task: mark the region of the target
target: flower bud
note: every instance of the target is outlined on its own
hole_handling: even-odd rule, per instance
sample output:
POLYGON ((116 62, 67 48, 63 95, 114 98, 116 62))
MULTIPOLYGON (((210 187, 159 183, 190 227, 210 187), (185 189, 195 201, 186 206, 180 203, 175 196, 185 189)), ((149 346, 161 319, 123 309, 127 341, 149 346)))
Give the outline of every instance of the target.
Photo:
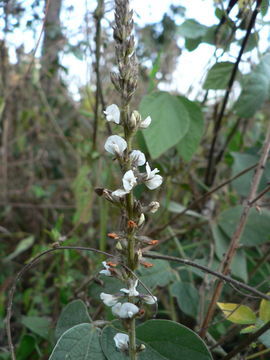
POLYGON ((145 221, 145 215, 142 213, 140 216, 138 223, 139 228, 145 221))
POLYGON ((141 118, 142 120, 140 113, 138 111, 134 110, 131 115, 129 123, 130 128, 132 129, 136 129, 140 124, 141 122, 141 118))

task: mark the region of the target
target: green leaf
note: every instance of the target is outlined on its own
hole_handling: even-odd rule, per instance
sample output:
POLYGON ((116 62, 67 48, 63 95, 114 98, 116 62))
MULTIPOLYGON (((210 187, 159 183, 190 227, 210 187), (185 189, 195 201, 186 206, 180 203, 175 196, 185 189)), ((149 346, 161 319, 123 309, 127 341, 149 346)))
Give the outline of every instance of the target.
POLYGON ((141 267, 137 272, 137 273, 141 281, 148 287, 153 290, 154 289, 158 286, 165 286, 169 284, 171 282, 175 280, 175 275, 171 267, 170 266, 169 262, 161 260, 151 260, 151 262, 154 266, 150 268, 145 269, 147 268, 141 267))
MULTIPOLYGON (((203 360, 208 360, 213 359, 205 344, 198 335, 188 328, 178 323, 167 320, 150 320, 137 327, 137 339, 145 343, 146 349, 151 349, 159 355, 161 359, 176 360, 182 359, 203 360)), ((159 359, 159 357, 145 357, 145 359, 159 359)))
POLYGON ((212 89, 216 90, 221 89, 226 89, 228 85, 234 65, 234 63, 228 62, 221 62, 214 65, 213 66, 208 72, 206 79, 203 85, 204 90, 205 89, 212 89))
POLYGON ((198 147, 202 137, 204 129, 204 120, 202 112, 200 106, 184 97, 180 96, 179 95, 179 99, 185 107, 187 111, 189 116, 190 122, 188 130, 186 134, 180 141, 177 146, 177 150, 180 156, 186 161, 190 161, 193 155, 196 151, 198 147))
MULTIPOLYGON (((270 238, 269 228, 270 218, 270 213, 268 210, 262 209, 260 213, 254 208, 252 208, 249 213, 248 219, 246 224, 245 229, 241 237, 241 244, 248 246, 256 246, 265 243, 269 242, 270 238)), ((226 210, 221 213, 218 218, 218 224, 227 235, 230 239, 233 234, 240 219, 244 207, 240 206, 233 207, 226 210)))
POLYGON ((19 243, 13 252, 7 256, 4 260, 4 262, 5 262, 9 261, 13 259, 23 252, 27 250, 33 245, 34 241, 35 241, 34 236, 30 236, 20 241, 19 243))
POLYGON ((246 334, 251 333, 259 329, 258 328, 258 327, 254 325, 250 325, 250 326, 243 328, 240 332, 240 334, 246 334))
POLYGON ((199 299, 199 294, 197 290, 193 285, 189 283, 185 283, 178 281, 170 285, 170 289, 172 296, 176 297, 177 303, 180 309, 186 314, 194 318, 196 318, 198 313, 199 299))
MULTIPOLYGON (((259 161, 259 156, 245 153, 241 153, 233 152, 232 155, 234 160, 232 168, 232 174, 233 176, 239 173, 245 169, 255 164, 259 161)), ((253 170, 248 172, 232 182, 232 186, 237 192, 240 196, 246 197, 250 190, 252 178, 255 170, 253 170)), ((263 190, 266 187, 270 177, 270 163, 267 163, 264 172, 261 179, 258 191, 259 192, 263 190)))
POLYGON ((49 319, 44 317, 30 316, 23 316, 21 321, 23 325, 24 325, 33 332, 43 338, 48 339, 49 335, 50 321, 49 319))
MULTIPOLYGON (((170 201, 168 205, 168 211, 175 213, 181 213, 187 208, 181 204, 178 203, 174 201, 170 201)), ((191 216, 203 219, 205 219, 203 215, 192 210, 187 210, 185 214, 191 216)))
POLYGON ((186 38, 185 41, 185 47, 189 52, 190 50, 190 52, 194 50, 200 45, 202 41, 202 37, 199 37, 194 39, 188 38, 186 38))
POLYGON ((243 325, 254 324, 256 321, 256 315, 248 306, 232 303, 224 303, 218 302, 217 304, 218 306, 222 311, 227 320, 237 324, 245 324, 243 325))
POLYGON ((207 26, 201 24, 195 20, 193 19, 189 19, 179 26, 178 30, 178 34, 186 38, 192 39, 196 39, 204 35, 205 35, 206 32, 208 28, 207 26))
POLYGON ((182 102, 178 97, 165 92, 155 92, 146 96, 145 96, 140 104, 140 112, 144 118, 150 115, 152 119, 152 123, 147 129, 143 130, 143 135, 150 154, 153 159, 157 158, 179 142, 184 137, 188 130, 190 121, 188 112, 182 102))
MULTIPOLYGON (((263 299, 260 304, 259 313, 259 317, 262 321, 266 323, 266 322, 270 321, 270 301, 263 299)), ((268 296, 270 293, 267 293, 268 296)))
POLYGON ((72 184, 74 194, 76 203, 76 212, 74 218, 74 224, 83 223, 87 223, 90 219, 91 214, 90 210, 92 202, 92 198, 93 192, 91 183, 89 179, 89 174, 91 170, 90 166, 84 165, 80 169, 78 174, 72 184))
POLYGON ((269 0, 262 0, 260 11, 261 9, 261 13, 263 17, 264 16, 267 14, 269 6, 269 0))
POLYGON ((263 56, 261 61, 252 72, 248 75, 243 83, 243 89, 235 105, 235 110, 238 116, 245 118, 249 118, 253 116, 261 107, 265 101, 269 98, 270 78, 270 54, 263 56))
POLYGON ((30 356, 35 349, 36 343, 35 337, 25 334, 20 341, 19 345, 16 351, 16 359, 19 360, 26 360, 30 358, 30 356))
POLYGON ((97 328, 90 324, 79 324, 68 330, 63 334, 57 342, 49 359, 50 360, 61 360, 65 359, 76 360, 105 360, 100 344, 99 339, 99 333, 97 328))
POLYGON ((90 323, 91 321, 87 308, 85 304, 82 300, 75 300, 65 306, 61 313, 56 326, 55 335, 56 339, 59 339, 60 336, 69 329, 75 326, 76 325, 83 323, 90 323))
MULTIPOLYGON (((224 255, 227 251, 230 243, 230 239, 222 229, 221 227, 216 224, 211 224, 211 228, 215 243, 215 252, 219 260, 221 261, 224 259, 224 255)), ((232 262, 231 267, 232 274, 246 282, 248 281, 247 261, 244 249, 238 249, 234 257, 232 262)))
POLYGON ((262 344, 268 348, 270 348, 270 330, 267 331, 262 335, 259 337, 259 339, 262 343, 262 344))

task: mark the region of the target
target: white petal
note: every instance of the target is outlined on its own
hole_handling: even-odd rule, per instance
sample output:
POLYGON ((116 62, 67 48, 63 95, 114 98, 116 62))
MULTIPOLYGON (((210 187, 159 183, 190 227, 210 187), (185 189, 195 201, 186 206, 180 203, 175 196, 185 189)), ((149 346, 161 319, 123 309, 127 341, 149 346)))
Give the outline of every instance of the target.
POLYGON ((150 179, 146 181, 145 180, 145 185, 151 190, 155 189, 161 185, 163 180, 162 176, 158 175, 156 175, 150 179))
POLYGON ((108 270, 102 270, 98 273, 105 275, 106 276, 112 276, 111 272, 108 270))
POLYGON ((120 312, 122 304, 119 302, 115 304, 112 308, 112 314, 116 316, 120 316, 120 312))
POLYGON ((148 162, 146 162, 146 167, 147 179, 150 178, 151 174, 151 170, 150 166, 148 162))
POLYGON ((148 210, 152 213, 154 213, 159 209, 160 205, 159 202, 154 201, 149 204, 149 209, 151 210, 148 210))
POLYGON ((125 140, 121 137, 117 135, 111 135, 106 141, 104 146, 105 150, 114 155, 118 155, 122 156, 123 154, 123 153, 127 147, 127 144, 125 140))
POLYGON ((144 129, 148 127, 151 123, 152 120, 150 116, 149 115, 146 119, 141 122, 140 127, 140 128, 144 129))
POLYGON ((125 196, 128 192, 123 189, 118 189, 114 191, 113 191, 111 195, 114 196, 119 197, 121 198, 125 196))
POLYGON ((105 305, 110 306, 110 307, 116 304, 118 300, 118 297, 113 295, 104 293, 102 292, 100 295, 101 300, 103 301, 105 305))
POLYGON ((132 317, 139 312, 139 308, 135 305, 131 303, 127 302, 122 304, 119 302, 112 307, 112 311, 113 315, 117 316, 121 318, 130 318, 132 317))
POLYGON ((133 150, 130 155, 130 158, 134 166, 141 166, 145 164, 146 160, 144 153, 140 152, 142 151, 137 150, 133 150))
POLYGON ((115 124, 119 124, 120 122, 120 111, 117 105, 113 104, 109 106, 108 106, 104 112, 104 113, 106 116, 107 121, 111 121, 117 123, 115 124))
POLYGON ((125 303, 123 303, 120 310, 119 315, 120 318, 131 318, 136 314, 139 312, 139 308, 134 304, 127 302, 125 303))
POLYGON ((156 303, 157 302, 157 298, 154 296, 149 295, 145 295, 144 297, 143 295, 143 301, 146 303, 151 305, 156 303))
POLYGON ((136 185, 137 181, 132 170, 128 170, 124 175, 122 180, 125 191, 130 192, 135 185, 136 185))
POLYGON ((117 333, 114 337, 115 344, 117 348, 123 351, 123 350, 127 350, 129 345, 129 336, 126 334, 121 333, 117 333))

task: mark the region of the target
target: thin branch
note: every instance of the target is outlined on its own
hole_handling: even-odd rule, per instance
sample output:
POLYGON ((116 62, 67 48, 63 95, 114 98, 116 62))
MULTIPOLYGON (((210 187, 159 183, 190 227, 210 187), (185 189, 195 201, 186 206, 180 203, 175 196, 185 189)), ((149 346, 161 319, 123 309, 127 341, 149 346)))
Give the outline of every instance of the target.
POLYGON ((230 276, 222 274, 207 267, 192 261, 188 259, 178 258, 178 257, 155 254, 154 254, 146 252, 147 253, 143 253, 143 257, 154 259, 159 259, 176 262, 189 266, 199 269, 218 278, 223 281, 227 282, 234 285, 234 286, 239 287, 246 290, 260 298, 270 301, 270 296, 267 295, 252 287, 230 277, 230 276))
POLYGON ((95 64, 96 82, 95 105, 94 114, 94 118, 93 141, 93 147, 94 151, 96 149, 98 129, 99 127, 99 111, 100 89, 100 59, 101 37, 101 21, 104 14, 104 5, 103 0, 98 0, 97 8, 96 9, 94 13, 95 23, 96 21, 95 50, 95 64))
POLYGON ((214 157, 215 155, 215 150, 216 144, 224 115, 234 81, 238 71, 238 68, 252 29, 255 23, 256 18, 259 12, 262 0, 257 0, 256 7, 253 12, 244 38, 236 61, 233 68, 227 88, 223 101, 219 115, 215 124, 213 137, 210 149, 209 155, 208 164, 205 177, 205 184, 210 187, 214 181, 216 173, 215 167, 216 161, 214 157))
POLYGON ((108 257, 113 257, 113 255, 103 251, 92 248, 76 246, 62 246, 47 250, 41 253, 35 257, 20 270, 17 274, 14 280, 10 289, 7 307, 6 328, 9 348, 11 355, 12 360, 16 360, 15 350, 12 339, 11 330, 11 322, 13 302, 13 298, 17 287, 17 283, 22 277, 25 273, 35 265, 40 262, 40 259, 44 256, 53 252, 61 250, 71 250, 88 251, 97 253, 102 254, 108 257))
MULTIPOLYGON (((262 149, 262 153, 257 167, 253 177, 251 188, 245 205, 242 212, 239 223, 231 239, 229 247, 222 263, 222 273, 226 275, 229 273, 231 264, 240 242, 241 236, 245 228, 250 210, 252 207, 253 201, 254 199, 258 200, 258 195, 256 198, 256 193, 265 168, 266 163, 270 149, 270 122, 269 124, 266 136, 264 145, 262 149)), ((204 337, 206 333, 208 327, 212 320, 217 302, 220 296, 221 292, 223 288, 223 284, 220 280, 216 286, 205 318, 201 327, 201 336, 204 337)), ((265 192, 261 192, 261 196, 263 196, 265 192)))

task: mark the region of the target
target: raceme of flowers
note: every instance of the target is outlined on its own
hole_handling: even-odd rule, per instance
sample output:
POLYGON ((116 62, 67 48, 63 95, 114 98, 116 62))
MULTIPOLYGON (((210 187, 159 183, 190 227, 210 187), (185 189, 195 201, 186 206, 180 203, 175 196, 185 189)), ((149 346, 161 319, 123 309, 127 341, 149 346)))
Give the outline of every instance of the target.
MULTIPOLYGON (((154 190, 162 184, 163 178, 158 174, 159 170, 156 168, 151 170, 149 163, 147 162, 144 154, 139 150, 133 150, 128 154, 132 169, 127 171, 123 176, 122 181, 123 188, 118 189, 112 192, 112 195, 120 198, 125 196, 127 194, 139 183, 144 183, 150 190, 154 190), (146 164, 145 173, 141 173, 138 169, 139 166, 142 166, 146 164)), ((127 147, 127 141, 120 136, 116 135, 110 135, 106 141, 104 146, 105 150, 119 158, 124 158, 127 147)), ((120 111, 117 105, 113 104, 108 106, 104 112, 106 116, 107 121, 112 121, 117 124, 120 124, 120 111)), ((134 111, 131 116, 131 123, 134 128, 147 128, 151 123, 151 117, 149 116, 144 120, 142 120, 140 114, 136 111, 134 111)))

